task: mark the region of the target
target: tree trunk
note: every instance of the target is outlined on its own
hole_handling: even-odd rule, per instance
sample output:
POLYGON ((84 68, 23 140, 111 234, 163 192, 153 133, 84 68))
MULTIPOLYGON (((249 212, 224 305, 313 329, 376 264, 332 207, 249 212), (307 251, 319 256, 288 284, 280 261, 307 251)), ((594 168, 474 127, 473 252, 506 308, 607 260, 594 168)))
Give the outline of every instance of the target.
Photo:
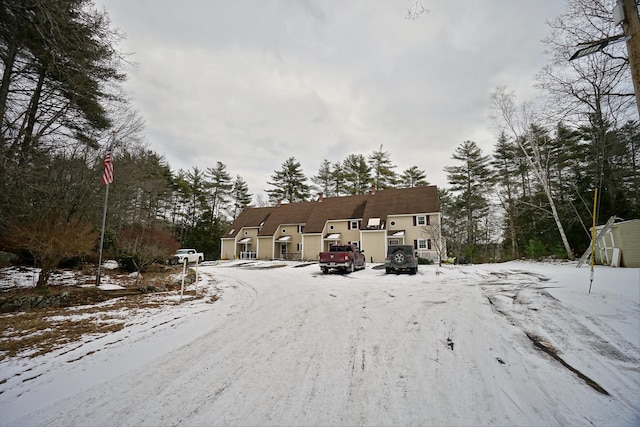
MULTIPOLYGON (((6 106, 11 78, 13 72, 13 68, 17 51, 17 46, 15 40, 10 40, 7 53, 4 63, 4 71, 0 85, 0 124, 4 124, 4 119, 6 110, 6 106)), ((0 143, 4 144, 4 135, 0 134, 0 143)))
POLYGON ((48 265, 50 263, 42 262, 41 270, 38 279, 36 286, 37 289, 46 289, 47 287, 48 281, 56 265, 52 266, 48 265))
POLYGON ((23 137, 20 157, 21 162, 25 160, 24 156, 28 154, 33 142, 33 131, 35 126, 38 108, 46 73, 45 67, 41 66, 37 84, 30 101, 27 113, 27 123, 21 133, 23 137))

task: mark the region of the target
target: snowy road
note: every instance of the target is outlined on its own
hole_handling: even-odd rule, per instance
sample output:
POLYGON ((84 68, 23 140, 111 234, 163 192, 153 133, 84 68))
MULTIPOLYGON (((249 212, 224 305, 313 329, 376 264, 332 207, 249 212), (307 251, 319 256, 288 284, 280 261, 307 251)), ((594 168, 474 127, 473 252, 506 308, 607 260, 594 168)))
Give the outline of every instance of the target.
POLYGON ((91 381, 76 372, 73 389, 56 397, 38 397, 37 385, 25 391, 17 387, 0 394, 1 425, 517 425, 631 425, 640 423, 640 337, 640 313, 639 304, 640 276, 628 269, 620 283, 603 283, 599 292, 588 295, 575 276, 588 277, 588 270, 565 266, 537 267, 533 264, 511 263, 502 265, 445 267, 424 266, 417 275, 384 275, 384 271, 370 268, 348 275, 321 275, 317 265, 266 263, 241 264, 236 262, 201 267, 200 273, 220 290, 222 298, 148 337, 135 338, 129 345, 108 349, 73 364, 52 363, 37 381, 45 387, 65 383, 60 377, 74 369, 104 371, 91 381), (606 286, 624 287, 609 293, 606 286))

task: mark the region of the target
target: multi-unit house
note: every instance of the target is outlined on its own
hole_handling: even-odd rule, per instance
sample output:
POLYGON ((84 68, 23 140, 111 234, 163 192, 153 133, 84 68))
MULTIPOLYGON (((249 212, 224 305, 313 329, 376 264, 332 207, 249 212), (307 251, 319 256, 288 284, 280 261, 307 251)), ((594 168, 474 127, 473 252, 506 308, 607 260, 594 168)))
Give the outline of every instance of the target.
POLYGON ((387 246, 391 244, 413 245, 419 256, 435 261, 445 257, 444 242, 441 235, 439 200, 436 186, 375 190, 362 195, 323 198, 321 194, 313 201, 283 204, 276 206, 244 209, 223 236, 221 240, 221 259, 265 259, 316 260, 319 252, 326 251, 332 243, 350 243, 356 245, 365 252, 366 260, 372 262, 384 262, 387 246))

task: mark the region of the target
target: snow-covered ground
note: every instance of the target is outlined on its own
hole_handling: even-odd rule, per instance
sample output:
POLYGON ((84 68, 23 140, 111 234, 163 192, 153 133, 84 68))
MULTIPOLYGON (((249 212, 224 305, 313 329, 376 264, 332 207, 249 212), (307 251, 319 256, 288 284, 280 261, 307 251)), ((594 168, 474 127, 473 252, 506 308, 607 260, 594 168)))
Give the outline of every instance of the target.
POLYGON ((318 266, 298 263, 228 261, 201 265, 199 291, 220 296, 213 304, 210 298, 189 300, 157 310, 126 312, 127 328, 104 336, 94 336, 38 358, 11 358, 0 363, 0 426, 62 425, 560 425, 640 425, 640 269, 596 267, 592 291, 588 293, 590 268, 575 269, 575 263, 547 264, 518 262, 468 266, 421 266, 418 275, 385 275, 383 270, 370 268, 347 275, 321 275, 318 266))

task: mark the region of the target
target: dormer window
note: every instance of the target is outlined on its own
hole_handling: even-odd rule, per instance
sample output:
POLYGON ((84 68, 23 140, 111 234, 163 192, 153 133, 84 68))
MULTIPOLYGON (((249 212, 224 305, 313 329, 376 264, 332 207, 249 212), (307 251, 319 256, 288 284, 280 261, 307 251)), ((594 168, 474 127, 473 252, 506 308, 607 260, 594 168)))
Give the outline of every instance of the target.
POLYGON ((379 218, 369 218, 367 225, 368 228, 376 228, 380 227, 381 221, 381 219, 379 218))

